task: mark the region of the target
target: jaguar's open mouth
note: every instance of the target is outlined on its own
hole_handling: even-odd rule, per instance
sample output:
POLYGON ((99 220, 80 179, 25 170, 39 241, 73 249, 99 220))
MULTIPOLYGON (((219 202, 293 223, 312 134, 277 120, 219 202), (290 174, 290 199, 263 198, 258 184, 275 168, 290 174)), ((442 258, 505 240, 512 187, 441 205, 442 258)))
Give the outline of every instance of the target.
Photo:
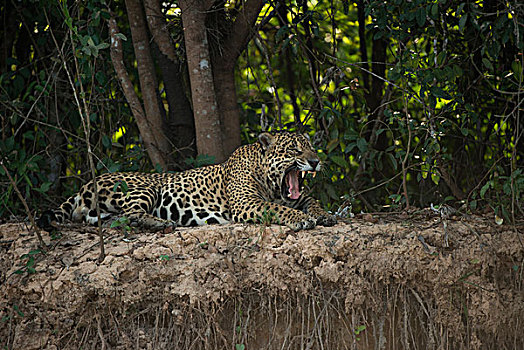
POLYGON ((305 177, 306 173, 311 173, 313 177, 317 176, 315 171, 307 171, 299 170, 295 165, 286 171, 282 183, 281 189, 283 198, 288 199, 294 200, 298 200, 302 194, 304 177, 305 177))

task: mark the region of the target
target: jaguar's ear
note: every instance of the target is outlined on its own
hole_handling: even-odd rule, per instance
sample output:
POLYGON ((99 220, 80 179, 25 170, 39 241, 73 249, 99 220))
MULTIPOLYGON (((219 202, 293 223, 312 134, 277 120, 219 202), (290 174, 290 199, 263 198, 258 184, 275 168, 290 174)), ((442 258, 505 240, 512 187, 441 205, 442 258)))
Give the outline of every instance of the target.
POLYGON ((311 141, 310 138, 309 134, 306 132, 304 132, 303 135, 308 141, 311 141))
POLYGON ((273 142, 275 137, 272 135, 266 132, 262 133, 261 133, 258 138, 258 141, 262 146, 265 151, 273 142))

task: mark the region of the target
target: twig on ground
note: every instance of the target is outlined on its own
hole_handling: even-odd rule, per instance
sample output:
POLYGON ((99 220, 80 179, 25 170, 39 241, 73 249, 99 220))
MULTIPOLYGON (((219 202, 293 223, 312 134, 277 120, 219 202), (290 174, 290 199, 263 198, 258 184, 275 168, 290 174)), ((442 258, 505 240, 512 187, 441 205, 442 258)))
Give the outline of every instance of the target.
POLYGON ((7 168, 4 164, 3 159, 0 159, 0 165, 4 170, 16 193, 23 205, 25 209, 34 231, 38 239, 39 244, 41 249, 45 252, 46 245, 43 240, 37 225, 24 197, 23 197, 16 184, 16 183, 10 174, 7 168))

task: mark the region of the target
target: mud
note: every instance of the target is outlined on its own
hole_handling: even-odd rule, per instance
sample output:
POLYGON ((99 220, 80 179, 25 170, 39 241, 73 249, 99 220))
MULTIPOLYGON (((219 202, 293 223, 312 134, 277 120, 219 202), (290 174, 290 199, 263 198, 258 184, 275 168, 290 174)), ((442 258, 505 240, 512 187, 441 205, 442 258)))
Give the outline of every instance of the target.
POLYGON ((121 230, 104 228, 106 257, 100 264, 97 228, 81 226, 62 226, 58 237, 43 236, 49 248, 45 254, 38 251, 36 238, 24 223, 0 224, 0 346, 9 349, 376 349, 524 349, 523 226, 497 226, 490 217, 455 217, 444 221, 424 210, 398 216, 366 215, 335 226, 294 233, 281 226, 238 225, 214 225, 156 233, 132 232, 126 235, 121 230))

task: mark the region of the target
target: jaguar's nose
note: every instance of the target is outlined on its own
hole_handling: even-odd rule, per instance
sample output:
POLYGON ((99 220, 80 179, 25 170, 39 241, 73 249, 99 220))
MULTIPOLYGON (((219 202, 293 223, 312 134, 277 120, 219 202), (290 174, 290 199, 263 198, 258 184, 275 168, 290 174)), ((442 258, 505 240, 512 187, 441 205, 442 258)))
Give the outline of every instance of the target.
POLYGON ((317 167, 320 162, 318 159, 308 159, 308 162, 313 169, 314 170, 316 170, 317 167))

